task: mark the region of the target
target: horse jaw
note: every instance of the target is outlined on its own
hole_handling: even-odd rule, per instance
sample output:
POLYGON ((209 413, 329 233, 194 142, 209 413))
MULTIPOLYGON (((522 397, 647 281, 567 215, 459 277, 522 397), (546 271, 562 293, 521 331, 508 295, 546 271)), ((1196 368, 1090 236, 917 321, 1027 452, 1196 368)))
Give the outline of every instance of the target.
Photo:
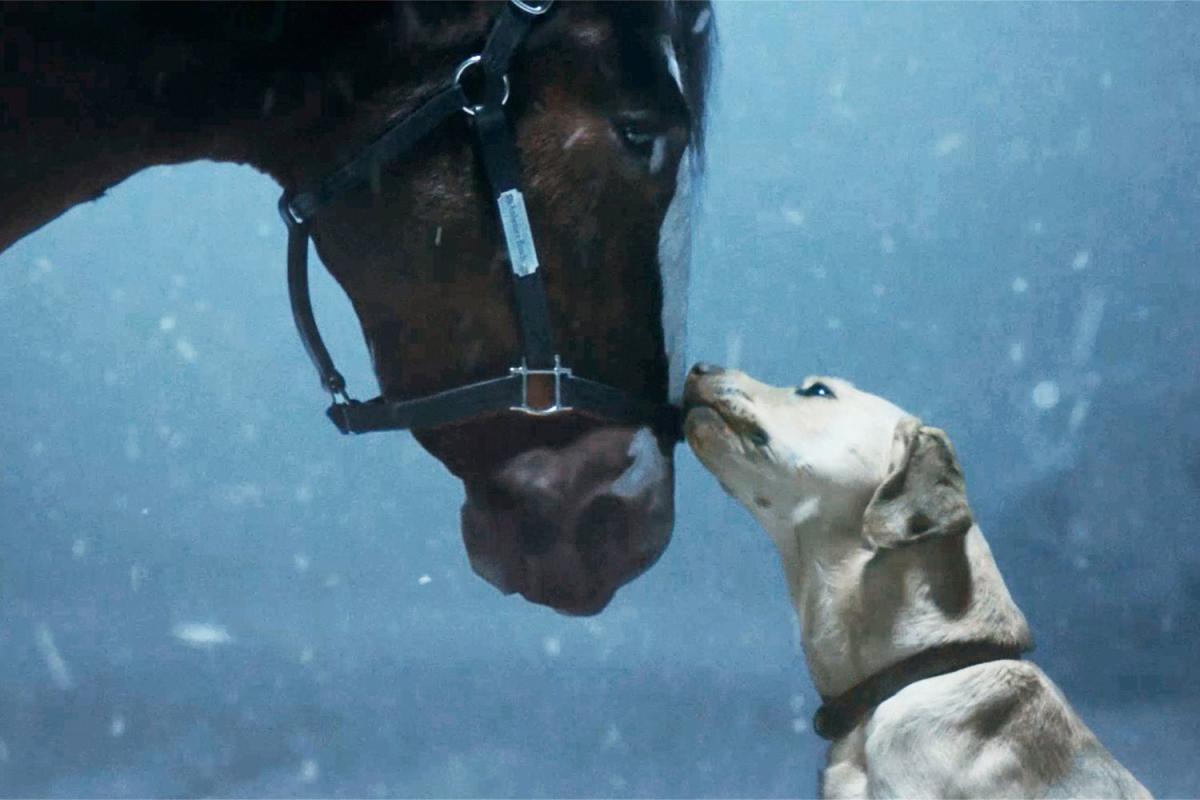
POLYGON ((669 542, 673 523, 673 465, 648 428, 605 427, 591 431, 563 447, 526 450, 483 477, 464 477, 466 500, 461 511, 462 533, 473 571, 506 594, 519 593, 526 599, 572 615, 594 615, 606 607, 618 589, 656 563, 669 542))

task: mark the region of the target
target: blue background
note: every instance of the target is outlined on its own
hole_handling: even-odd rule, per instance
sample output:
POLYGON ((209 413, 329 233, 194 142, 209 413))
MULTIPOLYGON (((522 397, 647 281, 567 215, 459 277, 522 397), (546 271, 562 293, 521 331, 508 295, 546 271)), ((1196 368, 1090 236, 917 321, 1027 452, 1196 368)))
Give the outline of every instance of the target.
MULTIPOLYGON (((459 484, 405 434, 343 439, 320 417, 324 402, 290 323, 283 276, 284 234, 273 209, 277 187, 245 167, 201 164, 148 170, 23 240, 0 257, 0 691, 0 793, 7 795, 424 795, 811 796, 826 745, 807 728, 817 700, 807 680, 781 570, 768 540, 683 448, 679 452, 675 540, 661 561, 596 618, 574 620, 499 594, 471 573, 458 535, 459 484), (190 623, 216 641, 201 646, 178 635, 190 623)), ((1200 323, 1200 6, 1189 4, 791 5, 719 4, 721 45, 690 298, 691 356, 742 367, 772 382, 794 382, 813 371, 845 376, 949 431, 965 468, 972 503, 1012 591, 1034 626, 1039 661, 1114 753, 1157 795, 1200 795, 1200 632, 1200 544, 1200 323)), ((372 383, 350 305, 324 274, 314 289, 323 326, 353 386, 372 383)))

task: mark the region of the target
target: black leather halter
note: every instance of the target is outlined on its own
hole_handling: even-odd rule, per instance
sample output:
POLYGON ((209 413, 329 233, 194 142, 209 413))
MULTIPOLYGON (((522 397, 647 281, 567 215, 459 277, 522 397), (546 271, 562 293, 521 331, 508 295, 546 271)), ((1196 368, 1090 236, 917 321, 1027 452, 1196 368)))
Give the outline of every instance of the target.
POLYGON ((282 194, 278 209, 288 229, 288 285, 293 316, 302 341, 324 387, 334 398, 326 414, 343 434, 385 430, 429 428, 490 413, 509 411, 541 416, 577 409, 625 424, 651 424, 678 437, 677 411, 670 406, 634 397, 615 387, 575 376, 556 353, 544 288, 520 184, 517 153, 503 108, 509 93, 507 72, 510 61, 536 19, 548 10, 553 0, 537 3, 509 0, 492 28, 482 52, 462 62, 449 84, 408 116, 393 124, 353 159, 306 191, 282 194), (371 181, 385 165, 399 159, 446 120, 460 111, 469 114, 488 182, 497 206, 512 271, 523 358, 506 375, 406 401, 378 397, 365 403, 352 399, 321 337, 312 310, 308 282, 308 248, 311 219, 342 192, 371 181), (537 408, 529 403, 530 378, 553 381, 553 401, 537 408), (462 78, 470 69, 481 69, 484 98, 477 102, 463 89, 462 78))

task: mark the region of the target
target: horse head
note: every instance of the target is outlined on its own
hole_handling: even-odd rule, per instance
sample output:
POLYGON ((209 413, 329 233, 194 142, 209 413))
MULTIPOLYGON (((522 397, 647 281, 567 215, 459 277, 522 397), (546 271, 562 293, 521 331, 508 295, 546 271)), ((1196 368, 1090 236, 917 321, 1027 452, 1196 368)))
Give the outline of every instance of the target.
MULTIPOLYGON (((656 403, 668 401, 669 355, 664 335, 660 237, 686 148, 698 143, 708 10, 701 5, 561 3, 536 23, 509 65, 507 114, 520 159, 524 197, 537 247, 557 354, 575 373, 656 403)), ((415 398, 504 374, 520 360, 521 346, 505 243, 465 114, 449 120, 405 157, 330 203, 312 218, 311 234, 322 261, 346 292, 358 316, 384 399, 415 398)), ((668 430, 624 424, 576 409, 542 417, 505 410, 413 432, 420 443, 465 484, 462 534, 474 570, 500 589, 569 613, 596 614, 622 585, 655 563, 669 540, 673 519, 673 434, 668 430)), ((390 122, 407 115, 446 83, 458 64, 481 48, 500 5, 447 6, 398 4, 393 18, 377 32, 394 42, 380 71, 388 78, 363 97, 343 97, 347 110, 337 116, 315 114, 298 146, 268 156, 269 170, 288 189, 311 184, 345 161, 390 122)))

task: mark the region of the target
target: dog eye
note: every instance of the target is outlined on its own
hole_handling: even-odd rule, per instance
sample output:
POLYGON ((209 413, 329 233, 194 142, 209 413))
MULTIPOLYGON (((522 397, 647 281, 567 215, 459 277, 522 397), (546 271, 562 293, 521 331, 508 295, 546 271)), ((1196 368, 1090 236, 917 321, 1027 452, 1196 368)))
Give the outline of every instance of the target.
POLYGON ((821 397, 836 398, 835 394, 826 384, 819 382, 814 382, 805 388, 797 390, 796 394, 805 397, 821 397))

